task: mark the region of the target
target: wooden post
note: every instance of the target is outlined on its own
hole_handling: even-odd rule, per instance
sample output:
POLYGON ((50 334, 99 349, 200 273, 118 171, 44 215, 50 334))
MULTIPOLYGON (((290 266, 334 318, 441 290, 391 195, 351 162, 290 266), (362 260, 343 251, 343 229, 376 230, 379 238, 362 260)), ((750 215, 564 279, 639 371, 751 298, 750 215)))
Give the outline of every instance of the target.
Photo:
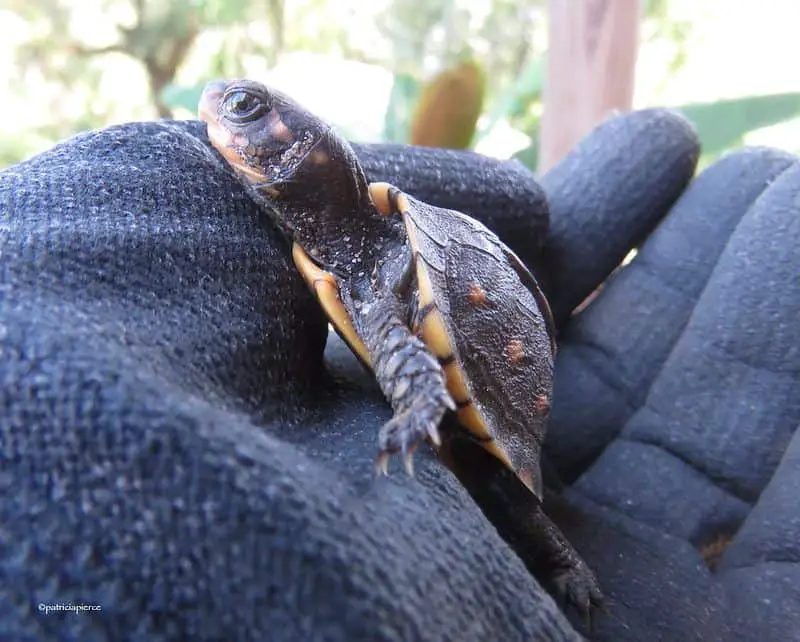
POLYGON ((629 110, 632 106, 640 14, 643 8, 639 0, 548 0, 548 58, 543 94, 544 109, 540 134, 539 173, 545 172, 560 160, 580 139, 614 110, 629 110))

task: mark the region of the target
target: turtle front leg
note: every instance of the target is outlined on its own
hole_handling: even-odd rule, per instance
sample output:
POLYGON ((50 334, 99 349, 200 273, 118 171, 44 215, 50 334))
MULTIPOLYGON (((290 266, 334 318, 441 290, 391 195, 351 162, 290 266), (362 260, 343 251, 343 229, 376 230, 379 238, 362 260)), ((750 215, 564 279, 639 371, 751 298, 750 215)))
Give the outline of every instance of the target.
POLYGON ((381 389, 393 408, 394 417, 381 427, 379 434, 379 452, 376 462, 376 470, 385 474, 388 469, 388 458, 393 453, 402 453, 406 470, 413 475, 413 452, 422 440, 429 439, 436 445, 440 444, 438 427, 446 410, 455 410, 455 404, 447 390, 445 375, 441 366, 422 340, 412 333, 404 319, 405 307, 395 294, 386 292, 371 304, 364 318, 364 340, 371 357, 373 371, 381 389))

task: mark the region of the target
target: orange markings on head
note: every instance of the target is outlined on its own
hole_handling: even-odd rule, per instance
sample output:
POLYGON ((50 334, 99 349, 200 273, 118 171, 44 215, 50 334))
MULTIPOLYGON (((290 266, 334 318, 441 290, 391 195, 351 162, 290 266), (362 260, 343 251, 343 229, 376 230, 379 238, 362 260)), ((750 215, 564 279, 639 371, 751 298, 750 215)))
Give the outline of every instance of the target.
POLYGON ((315 150, 309 155, 309 159, 313 164, 322 165, 328 163, 330 160, 330 156, 326 151, 322 150, 315 150))
POLYGON ((209 139, 216 148, 221 149, 230 147, 232 143, 232 134, 228 129, 220 125, 216 120, 207 121, 207 131, 209 139))
POLYGON ((230 140, 232 144, 238 147, 243 148, 247 147, 250 143, 248 137, 245 135, 240 133, 235 135, 231 136, 230 140))
POLYGON ((282 142, 289 143, 294 141, 294 136, 288 127, 282 121, 279 116, 276 121, 271 125, 270 132, 271 136, 282 142))

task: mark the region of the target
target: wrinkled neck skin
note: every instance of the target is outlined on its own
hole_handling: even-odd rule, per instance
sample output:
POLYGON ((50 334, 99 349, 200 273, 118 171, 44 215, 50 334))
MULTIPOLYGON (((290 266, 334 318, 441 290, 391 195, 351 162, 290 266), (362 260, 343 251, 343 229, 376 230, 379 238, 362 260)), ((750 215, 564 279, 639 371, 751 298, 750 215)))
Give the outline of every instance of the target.
POLYGON ((401 217, 382 216, 373 205, 369 197, 367 180, 350 145, 329 138, 324 145, 320 145, 311 151, 289 179, 270 184, 266 204, 271 209, 276 221, 288 236, 297 243, 323 268, 331 272, 341 279, 359 279, 370 276, 377 260, 406 239, 401 217))

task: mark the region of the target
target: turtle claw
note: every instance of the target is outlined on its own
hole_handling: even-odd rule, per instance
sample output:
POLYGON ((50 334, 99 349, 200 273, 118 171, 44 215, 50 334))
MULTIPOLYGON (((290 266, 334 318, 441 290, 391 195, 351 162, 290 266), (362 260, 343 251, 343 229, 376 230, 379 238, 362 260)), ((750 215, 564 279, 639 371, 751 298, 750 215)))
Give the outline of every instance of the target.
POLYGON ((408 453, 403 456, 403 461, 406 472, 409 477, 413 477, 414 475, 413 457, 412 453, 408 453))
POLYGON ((590 630, 592 625, 592 616, 596 611, 605 609, 604 598, 596 578, 589 568, 582 564, 562 571, 553 577, 554 588, 561 602, 574 608, 584 625, 590 630))
POLYGON ((385 452, 380 452, 375 460, 374 467, 375 475, 378 477, 382 475, 388 476, 389 453, 385 452))
MULTIPOLYGON (((438 425, 439 421, 434 422, 432 421, 427 424, 427 437, 433 445, 437 447, 441 446, 441 440, 438 429, 438 425)), ((451 395, 446 391, 442 391, 438 399, 439 403, 447 409, 454 412, 457 408, 456 404, 451 395)))
POLYGON ((405 469, 410 476, 414 475, 413 459, 414 452, 421 442, 428 440, 438 446, 441 442, 437 426, 440 419, 440 413, 433 414, 413 407, 402 413, 396 415, 380 429, 379 436, 380 452, 376 461, 376 468, 380 464, 382 472, 386 472, 390 455, 401 452, 405 469))
POLYGON ((404 444, 403 453, 403 459, 404 467, 407 473, 412 478, 414 474, 413 458, 413 454, 416 449, 418 441, 411 444, 406 448, 404 444))

